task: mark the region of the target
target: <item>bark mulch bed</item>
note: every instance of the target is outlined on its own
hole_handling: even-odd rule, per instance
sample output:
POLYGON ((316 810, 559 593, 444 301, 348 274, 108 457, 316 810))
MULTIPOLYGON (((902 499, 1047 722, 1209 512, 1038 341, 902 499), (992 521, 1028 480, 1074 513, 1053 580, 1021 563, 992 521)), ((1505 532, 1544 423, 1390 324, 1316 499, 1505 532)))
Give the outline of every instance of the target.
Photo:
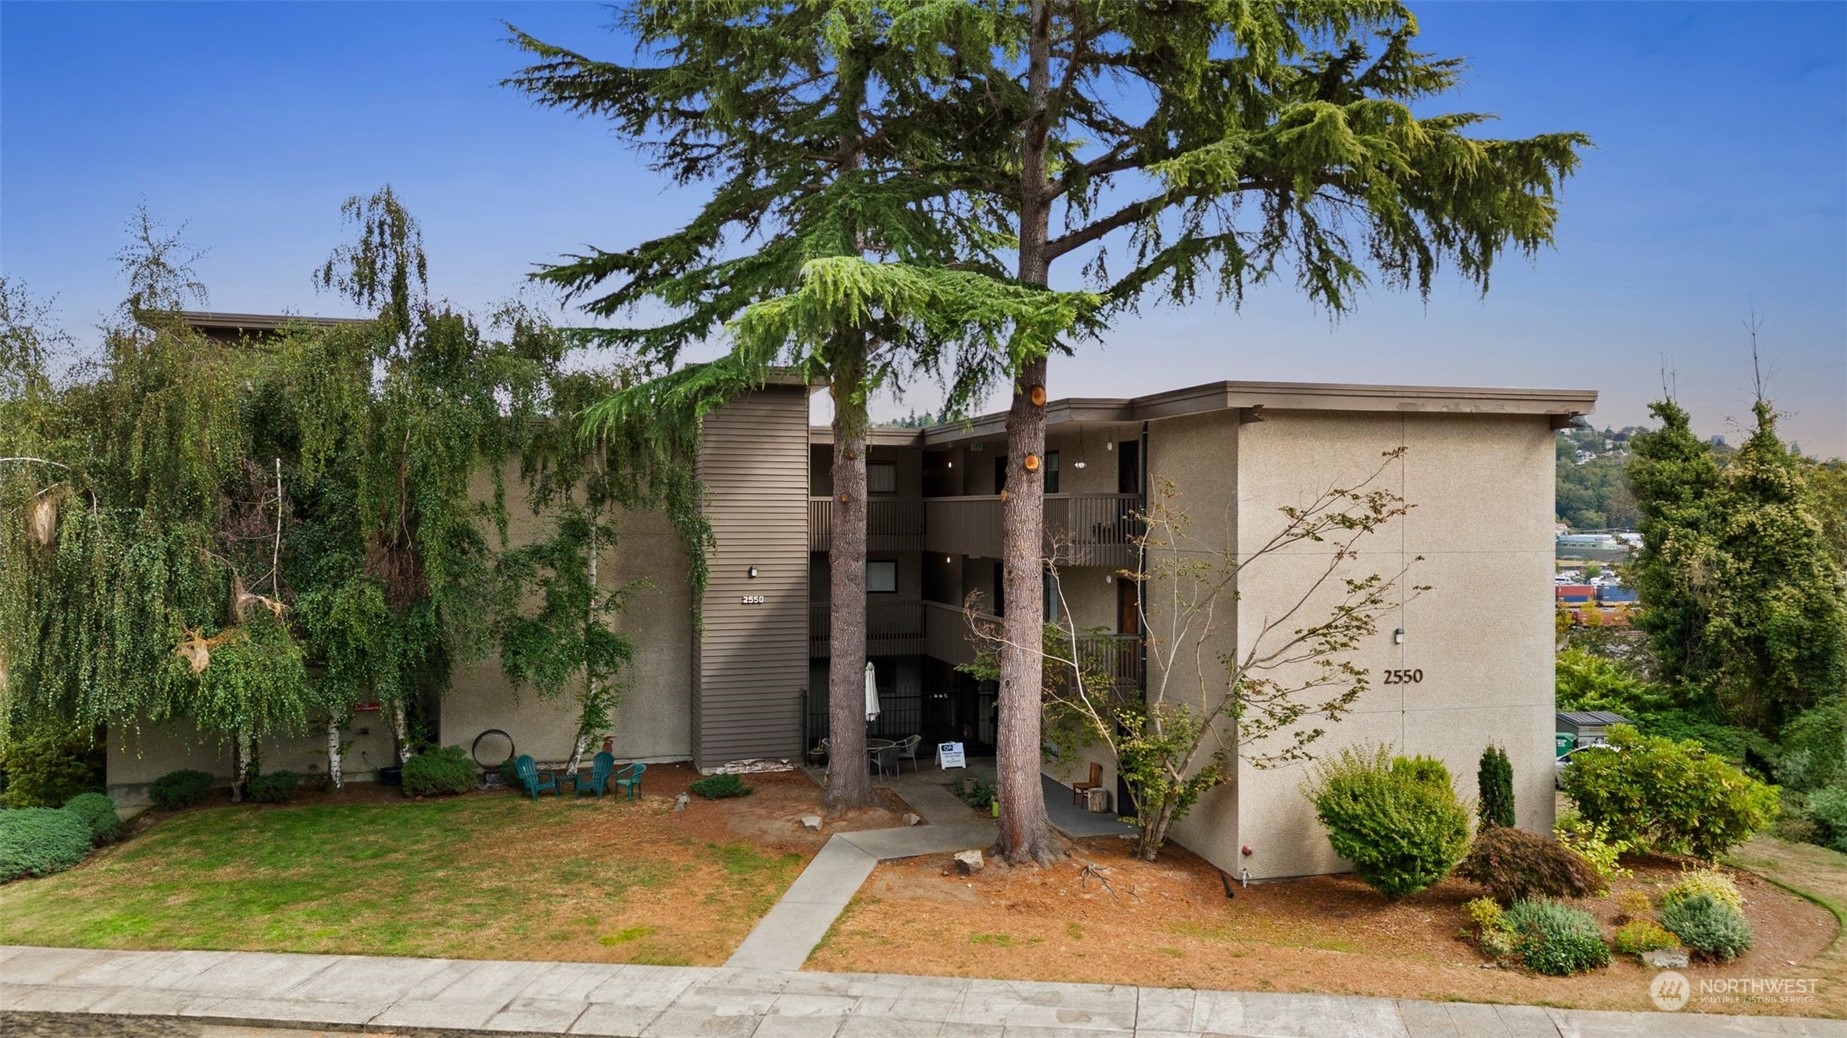
MULTIPOLYGON (((1452 879, 1402 901, 1390 903, 1352 874, 1253 884, 1228 899, 1218 870, 1181 848, 1170 848, 1153 864, 1134 859, 1127 839, 1106 837, 1078 841, 1072 857, 1048 869, 991 867, 973 876, 957 875, 947 854, 881 864, 807 965, 811 969, 1136 984, 1184 988, 1310 992, 1652 1011, 1647 989, 1656 972, 1623 955, 1606 969, 1567 978, 1546 977, 1488 963, 1461 934, 1463 904, 1481 892, 1470 884, 1452 879)), ((1701 979, 1818 978, 1820 991, 1812 1003, 1744 1002, 1698 1006, 1708 1012, 1847 1016, 1847 980, 1814 959, 1836 938, 1838 927, 1831 913, 1747 873, 1736 874, 1757 940, 1749 954, 1724 966, 1696 963, 1685 972, 1696 986, 1701 979)), ((1612 890, 1660 890, 1680 875, 1679 863, 1644 857, 1612 890)), ((1580 902, 1610 928, 1617 913, 1613 895, 1580 902)))

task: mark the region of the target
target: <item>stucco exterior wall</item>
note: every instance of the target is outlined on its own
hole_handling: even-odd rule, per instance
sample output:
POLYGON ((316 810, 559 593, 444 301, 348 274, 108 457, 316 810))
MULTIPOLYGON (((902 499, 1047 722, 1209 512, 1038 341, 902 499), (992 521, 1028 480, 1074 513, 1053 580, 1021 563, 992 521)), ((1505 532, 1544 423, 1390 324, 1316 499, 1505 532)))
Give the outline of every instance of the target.
MULTIPOLYGON (((1541 831, 1551 824, 1552 630, 1546 586, 1551 563, 1552 434, 1544 418, 1277 412, 1239 430, 1240 548, 1249 553, 1279 526, 1278 504, 1303 503, 1330 485, 1350 486, 1378 467, 1381 452, 1403 445, 1404 458, 1386 464, 1376 485, 1402 495, 1413 507, 1410 514, 1359 543, 1360 557, 1340 571, 1353 576, 1411 568, 1400 589, 1401 607, 1379 620, 1380 633, 1357 650, 1355 660, 1371 671, 1372 687, 1312 750, 1319 757, 1349 745, 1383 743, 1400 753, 1432 755, 1447 763, 1460 796, 1473 798, 1478 755, 1491 742, 1505 746, 1514 765, 1520 825, 1541 831), (1416 683, 1384 684, 1387 669, 1420 671, 1416 683), (1406 630, 1403 645, 1393 644, 1394 627, 1406 630), (1431 585, 1415 596, 1411 585, 1431 585)), ((1238 842, 1254 848, 1248 859, 1229 854, 1221 839, 1197 850, 1223 868, 1235 860, 1258 878, 1329 872, 1347 867, 1333 852, 1300 789, 1312 770, 1303 764, 1265 770, 1239 764, 1238 842)), ((1241 576, 1240 643, 1248 650, 1267 614, 1328 568, 1328 545, 1304 545, 1253 565, 1241 576)), ((1301 619, 1319 621, 1332 597, 1326 594, 1301 619)))
MULTIPOLYGON (((1218 412, 1149 423, 1146 461, 1151 511, 1160 499, 1162 486, 1170 483, 1173 493, 1166 506, 1190 519, 1190 536, 1180 552, 1151 552, 1147 565, 1151 578, 1145 587, 1145 611, 1149 626, 1148 685, 1151 694, 1199 704, 1205 700, 1189 645, 1169 668, 1163 666, 1165 648, 1175 644, 1175 623, 1187 621, 1169 606, 1171 583, 1161 576, 1188 562, 1216 560, 1231 549, 1240 505, 1236 468, 1242 445, 1235 413, 1218 412)), ((1206 793, 1172 831, 1173 839, 1220 867, 1235 872, 1238 860, 1241 776, 1234 772, 1232 781, 1206 793)), ((1213 659, 1236 650, 1240 605, 1226 594, 1214 606, 1213 628, 1200 649, 1210 677, 1213 659)), ((1228 725, 1220 725, 1221 737, 1228 748, 1236 743, 1228 725)), ((1204 623, 1203 615, 1195 615, 1193 623, 1204 623)))
MULTIPOLYGON (((618 626, 635 643, 636 657, 621 676, 628 688, 613 718, 614 753, 623 760, 683 760, 691 756, 690 691, 692 662, 691 595, 687 557, 677 535, 661 511, 628 512, 620 519, 617 545, 599 560, 598 585, 612 590, 635 581, 645 582, 632 592, 618 626)), ((515 690, 503 673, 493 656, 454 669, 450 690, 440 705, 438 741, 468 748, 481 731, 500 728, 511 737, 518 752, 546 762, 569 758, 577 711, 571 693, 545 700, 532 689, 515 690)), ((520 546, 546 535, 549 519, 518 507, 509 526, 509 543, 520 546)))

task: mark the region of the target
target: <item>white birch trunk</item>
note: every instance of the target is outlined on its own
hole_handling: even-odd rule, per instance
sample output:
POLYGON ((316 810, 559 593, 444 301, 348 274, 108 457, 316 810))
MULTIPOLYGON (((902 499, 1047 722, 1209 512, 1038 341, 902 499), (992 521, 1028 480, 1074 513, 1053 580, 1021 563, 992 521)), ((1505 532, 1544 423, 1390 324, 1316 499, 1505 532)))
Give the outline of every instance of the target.
POLYGON ((330 719, 327 725, 328 776, 331 787, 336 790, 343 790, 343 759, 341 750, 340 727, 337 719, 330 719))
POLYGON ((589 736, 581 731, 576 737, 572 754, 565 770, 567 774, 576 775, 589 741, 589 736))
POLYGON ((249 777, 250 763, 253 750, 253 742, 251 734, 245 729, 237 734, 235 753, 236 761, 234 781, 231 792, 232 802, 241 802, 249 777))
POLYGON ((408 742, 407 719, 407 714, 403 704, 395 704, 392 708, 392 714, 397 746, 397 754, 400 766, 407 762, 411 754, 408 742))

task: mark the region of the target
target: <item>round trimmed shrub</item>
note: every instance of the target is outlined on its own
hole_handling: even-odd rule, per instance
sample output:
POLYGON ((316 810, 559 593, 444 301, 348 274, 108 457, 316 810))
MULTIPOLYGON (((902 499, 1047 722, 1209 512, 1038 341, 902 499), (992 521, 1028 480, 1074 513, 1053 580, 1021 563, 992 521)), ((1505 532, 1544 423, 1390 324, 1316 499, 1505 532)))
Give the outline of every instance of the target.
POLYGON ((716 774, 691 783, 689 787, 690 791, 704 798, 715 799, 745 796, 752 791, 737 774, 716 774))
POLYGON ((1613 948, 1617 953, 1638 955, 1648 951, 1678 948, 1680 943, 1677 937, 1654 921, 1646 919, 1634 919, 1617 929, 1612 937, 1613 948))
POLYGON ((155 806, 166 809, 180 809, 203 802, 210 793, 213 783, 212 776, 206 772, 189 769, 180 769, 161 776, 148 786, 148 795, 155 806))
POLYGON ((1529 969, 1545 975, 1564 976, 1604 966, 1609 962, 1609 952, 1596 919, 1584 911, 1557 901, 1540 899, 1518 901, 1506 912, 1505 920, 1515 933, 1514 947, 1529 969))
POLYGON ((81 792, 101 789, 104 784, 104 742, 98 733, 52 726, 27 726, 13 735, 0 750, 0 768, 5 774, 4 790, 0 792, 0 805, 7 807, 57 807, 81 792))
POLYGON ((1426 888, 1447 875, 1468 849, 1470 816, 1455 795, 1440 764, 1425 758, 1393 758, 1384 746, 1372 750, 1350 747, 1322 764, 1307 791, 1337 853, 1353 863, 1357 875, 1389 898, 1399 898, 1426 888))
POLYGON ((292 771, 284 770, 256 776, 250 779, 248 785, 248 796, 251 801, 266 803, 283 803, 291 800, 299 788, 300 777, 292 771))
POLYGON ((53 808, 0 809, 0 882, 10 881, 25 875, 44 876, 65 870, 82 861, 92 848, 92 831, 84 819, 75 813, 53 808))
POLYGON ((1752 933, 1748 922, 1738 909, 1705 893, 1690 895, 1662 909, 1661 924, 1678 937, 1697 956, 1718 961, 1729 961, 1749 950, 1752 944, 1752 933))
POLYGON ((402 770, 402 787, 406 797, 459 795, 470 791, 476 786, 476 767, 460 746, 449 746, 426 751, 413 756, 404 763, 402 770))
POLYGON ((91 831, 93 844, 100 846, 114 841, 120 833, 121 825, 114 801, 103 793, 84 793, 72 798, 62 809, 81 818, 91 831))
POLYGON ((1602 889, 1603 884, 1593 868, 1579 855, 1556 841, 1517 829, 1495 825, 1483 829, 1476 836, 1469 853, 1457 867, 1456 874, 1483 887, 1497 900, 1505 903, 1542 897, 1583 897, 1602 889))
POLYGON ((1730 875, 1715 869, 1704 869, 1683 873, 1681 878, 1661 893, 1660 902, 1663 909, 1696 896, 1704 895, 1720 903, 1728 905, 1741 912, 1744 905, 1744 899, 1730 875))

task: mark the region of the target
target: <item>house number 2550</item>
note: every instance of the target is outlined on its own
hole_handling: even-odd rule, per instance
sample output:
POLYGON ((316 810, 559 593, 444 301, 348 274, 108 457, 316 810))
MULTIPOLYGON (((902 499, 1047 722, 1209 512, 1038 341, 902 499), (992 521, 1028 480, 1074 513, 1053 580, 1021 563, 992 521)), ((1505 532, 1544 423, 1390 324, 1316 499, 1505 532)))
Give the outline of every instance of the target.
POLYGON ((1423 671, 1419 669, 1396 669, 1384 671, 1384 684, 1388 685, 1412 683, 1420 683, 1423 679, 1423 671))
POLYGON ((751 605, 764 604, 766 600, 764 595, 746 595, 742 597, 742 604, 747 605, 751 605))

